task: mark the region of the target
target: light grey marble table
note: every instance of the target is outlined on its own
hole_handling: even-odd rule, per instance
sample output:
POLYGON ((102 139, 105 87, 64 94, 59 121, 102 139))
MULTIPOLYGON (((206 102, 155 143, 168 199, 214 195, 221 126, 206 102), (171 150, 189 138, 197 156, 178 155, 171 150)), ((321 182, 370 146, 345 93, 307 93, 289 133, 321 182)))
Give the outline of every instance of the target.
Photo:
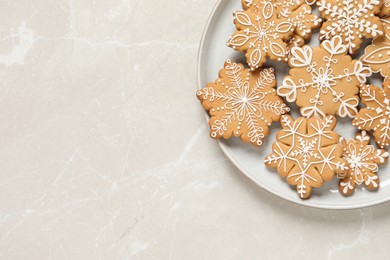
POLYGON ((390 204, 352 211, 330 211, 310 209, 284 201, 258 187, 237 170, 221 152, 216 142, 209 138, 203 112, 196 98, 196 57, 202 30, 216 0, 164 0, 0 0, 0 124, 0 259, 255 259, 368 259, 383 259, 389 256, 390 222, 390 204))

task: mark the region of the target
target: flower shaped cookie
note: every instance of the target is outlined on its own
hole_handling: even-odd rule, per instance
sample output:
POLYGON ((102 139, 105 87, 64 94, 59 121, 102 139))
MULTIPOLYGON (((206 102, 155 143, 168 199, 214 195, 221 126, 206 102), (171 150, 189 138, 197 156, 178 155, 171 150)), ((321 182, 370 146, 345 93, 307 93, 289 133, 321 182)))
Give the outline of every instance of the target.
POLYGON ((261 8, 261 12, 255 13, 249 10, 243 11, 238 11, 234 13, 234 20, 237 30, 231 37, 227 44, 230 47, 239 51, 246 52, 247 62, 252 71, 262 66, 268 55, 272 60, 283 61, 287 61, 287 45, 284 41, 290 38, 293 33, 294 29, 293 23, 286 18, 278 18, 277 11, 272 3, 273 2, 265 2, 261 8))
POLYGON ((360 130, 364 130, 369 131, 373 130, 373 134, 376 142, 380 148, 384 148, 390 146, 390 81, 383 82, 383 89, 378 88, 380 87, 366 85, 362 86, 360 91, 360 95, 363 103, 366 107, 361 109, 352 123, 352 124, 360 130))
POLYGON ((266 158, 265 163, 268 167, 277 168, 278 173, 287 180, 288 184, 295 185, 300 198, 305 199, 311 196, 312 187, 321 187, 325 181, 330 181, 336 173, 342 174, 347 170, 346 166, 346 162, 342 157, 342 146, 338 143, 339 137, 333 130, 336 125, 336 119, 332 116, 327 117, 322 120, 314 118, 307 119, 302 117, 295 120, 290 116, 284 115, 281 120, 283 129, 277 134, 277 141, 273 145, 273 153, 266 158))
POLYGON ((353 193, 357 185, 365 184, 366 187, 370 190, 374 190, 378 189, 380 180, 376 173, 378 170, 378 165, 386 162, 389 156, 389 153, 381 149, 375 149, 374 146, 370 145, 370 138, 365 131, 363 131, 357 135, 355 139, 346 140, 342 138, 341 143, 343 147, 343 158, 347 161, 348 171, 340 176, 337 176, 342 179, 339 182, 339 190, 343 195, 348 196, 353 193))
POLYGON ((282 98, 278 97, 275 90, 276 82, 273 68, 264 69, 260 69, 255 72, 245 69, 243 65, 227 61, 224 67, 219 74, 219 79, 214 83, 210 83, 204 88, 198 91, 197 96, 205 109, 209 111, 211 118, 209 122, 211 129, 210 134, 212 138, 218 139, 222 137, 229 138, 233 135, 241 138, 245 142, 249 142, 257 146, 261 146, 265 137, 268 135, 271 123, 279 120, 281 116, 290 110, 284 103, 282 98))
POLYGON ((352 54, 359 48, 363 37, 368 38, 374 38, 383 34, 383 29, 379 17, 374 15, 379 13, 381 5, 381 0, 322 0, 317 2, 318 7, 321 14, 324 19, 327 20, 323 25, 320 31, 320 40, 328 40, 340 35, 342 37, 343 44, 347 46, 349 53, 352 54))
POLYGON ((307 45, 302 48, 294 47, 289 60, 289 64, 292 68, 289 73, 290 75, 285 77, 282 84, 278 89, 278 94, 284 97, 290 102, 295 102, 300 107, 301 114, 305 117, 315 117, 322 118, 328 115, 338 115, 342 117, 348 116, 352 118, 356 115, 359 102, 358 94, 360 84, 366 82, 366 78, 371 75, 371 70, 363 65, 360 61, 352 60, 347 53, 347 49, 339 35, 329 40, 324 41, 320 46, 313 49, 307 45))

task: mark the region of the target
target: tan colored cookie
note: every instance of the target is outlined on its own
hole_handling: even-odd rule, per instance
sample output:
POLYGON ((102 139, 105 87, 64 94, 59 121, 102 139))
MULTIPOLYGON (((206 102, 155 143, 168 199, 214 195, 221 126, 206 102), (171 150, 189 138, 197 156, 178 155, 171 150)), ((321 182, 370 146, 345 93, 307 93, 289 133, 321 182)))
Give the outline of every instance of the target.
POLYGON ((346 171, 346 162, 342 157, 342 147, 338 142, 339 138, 338 134, 333 131, 336 125, 336 119, 332 116, 327 117, 322 120, 314 118, 307 119, 302 117, 295 120, 290 116, 284 115, 281 119, 282 129, 278 133, 276 137, 277 141, 273 145, 273 153, 265 159, 265 163, 268 167, 277 168, 279 175, 285 178, 289 184, 295 186, 301 199, 309 198, 313 187, 319 188, 326 181, 330 181, 336 173, 342 173, 346 171))
POLYGON ((219 77, 216 82, 207 84, 206 87, 197 92, 197 96, 206 110, 208 110, 211 117, 209 123, 211 129, 210 136, 216 139, 223 138, 228 139, 233 135, 241 138, 245 142, 249 142, 256 146, 261 146, 265 137, 268 135, 271 123, 279 120, 281 116, 289 111, 289 108, 284 104, 283 99, 277 96, 275 88, 276 84, 274 69, 270 68, 266 69, 260 69, 254 72, 244 68, 243 64, 237 64, 228 60, 222 69, 219 73, 219 77))
POLYGON ((352 0, 319 0, 317 3, 320 12, 322 16, 326 21, 322 26, 320 32, 320 40, 329 40, 336 36, 341 36, 344 44, 346 45, 349 53, 352 54, 359 48, 362 42, 363 38, 374 38, 383 34, 383 29, 379 18, 375 15, 379 13, 382 4, 381 0, 366 0, 362 1, 352 0))
POLYGON ((357 185, 365 184, 368 190, 375 190, 379 188, 380 179, 376 173, 378 172, 378 165, 385 163, 389 157, 389 153, 381 149, 375 149, 375 147, 370 145, 370 138, 366 131, 362 131, 361 133, 357 134, 355 139, 350 139, 347 141, 342 138, 341 143, 343 147, 343 157, 347 162, 348 171, 340 176, 337 176, 342 179, 339 182, 339 189, 342 194, 346 196, 352 195, 357 185))
POLYGON ((310 40, 312 33, 313 30, 321 27, 322 23, 322 19, 316 15, 312 14, 312 10, 310 6, 305 4, 292 12, 289 16, 294 25, 295 29, 295 34, 301 37, 306 40, 310 40))
POLYGON ((381 8, 380 15, 381 17, 385 17, 390 16, 390 0, 383 0, 383 4, 381 8))
POLYGON ((292 52, 289 60, 289 64, 291 68, 289 75, 285 77, 282 84, 277 90, 279 95, 284 97, 290 102, 294 102, 298 105, 303 116, 308 118, 312 116, 320 118, 330 115, 338 115, 343 118, 347 116, 352 118, 356 115, 359 102, 358 92, 360 84, 366 82, 366 78, 371 75, 371 71, 368 67, 364 67, 360 61, 352 60, 347 53, 347 49, 339 35, 329 40, 324 41, 320 46, 313 48, 306 46, 300 48, 296 47, 292 48, 292 52))
POLYGON ((374 72, 380 72, 382 76, 386 79, 390 76, 390 18, 386 18, 381 20, 384 30, 385 34, 373 40, 372 44, 365 49, 365 53, 360 59, 364 64, 369 65, 374 72))
POLYGON ((361 86, 360 95, 361 99, 363 103, 366 107, 361 109, 352 123, 352 124, 360 130, 373 131, 373 135, 377 144, 380 148, 384 148, 390 146, 390 80, 383 83, 383 89, 375 86, 365 85, 361 86))
POLYGON ((247 62, 251 69, 254 70, 262 66, 266 60, 267 56, 276 61, 287 61, 287 45, 285 41, 289 39, 293 33, 294 29, 293 23, 286 18, 279 18, 276 10, 274 6, 271 2, 268 2, 262 6, 261 12, 255 13, 249 10, 238 11, 234 13, 234 20, 237 30, 231 37, 227 44, 229 47, 242 52, 246 52, 246 56, 247 62))
POLYGON ((302 38, 306 40, 310 39, 311 35, 313 29, 319 28, 321 25, 322 19, 316 15, 312 14, 312 10, 310 6, 306 4, 304 0, 254 0, 250 1, 246 0, 242 0, 242 4, 244 8, 253 12, 258 13, 262 11, 262 7, 264 2, 268 2, 272 3, 275 7, 279 18, 286 18, 293 23, 294 29, 295 27, 294 33, 302 38))
POLYGON ((290 52, 293 47, 301 47, 305 45, 305 40, 299 36, 295 34, 287 40, 287 48, 289 51, 290 52))
POLYGON ((291 49, 291 47, 302 46, 304 45, 304 40, 310 39, 313 30, 321 26, 322 19, 316 15, 312 14, 312 10, 310 6, 306 4, 304 0, 285 0, 281 1, 273 0, 242 0, 242 5, 244 9, 249 10, 255 13, 261 12, 264 1, 272 3, 275 7, 277 11, 279 18, 286 18, 293 23, 294 28, 294 33, 291 38, 287 40, 288 46, 287 50, 291 49))

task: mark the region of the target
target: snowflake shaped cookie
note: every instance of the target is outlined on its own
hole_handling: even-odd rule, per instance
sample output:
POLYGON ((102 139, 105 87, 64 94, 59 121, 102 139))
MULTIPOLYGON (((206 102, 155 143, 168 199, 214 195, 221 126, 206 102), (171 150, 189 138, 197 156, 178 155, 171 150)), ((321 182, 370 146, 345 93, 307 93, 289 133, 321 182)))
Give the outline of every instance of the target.
POLYGON ((343 43, 346 45, 350 54, 354 53, 360 46, 363 37, 368 38, 374 38, 383 34, 383 29, 379 17, 374 15, 379 13, 381 5, 381 0, 322 0, 317 2, 318 7, 321 14, 324 19, 327 20, 323 25, 320 31, 320 40, 328 40, 338 35, 342 36, 343 43))
POLYGON ((365 184, 366 187, 370 190, 374 190, 378 189, 380 180, 376 173, 378 172, 378 165, 385 163, 389 157, 389 153, 381 149, 375 149, 374 146, 370 145, 370 137, 364 130, 361 133, 357 135, 355 139, 346 140, 342 138, 341 143, 343 147, 343 157, 347 162, 348 171, 340 176, 337 176, 341 179, 339 182, 339 190, 343 195, 348 196, 353 193, 357 185, 365 184))
POLYGON ((210 83, 204 88, 197 92, 197 96, 206 110, 208 110, 211 117, 209 123, 211 129, 210 136, 213 138, 218 139, 222 137, 228 139, 233 135, 241 138, 245 142, 249 142, 256 146, 261 146, 265 137, 268 135, 271 123, 279 120, 281 116, 290 110, 284 103, 282 98, 278 97, 275 90, 276 82, 273 68, 263 69, 252 72, 241 64, 237 64, 228 60, 224 67, 219 73, 219 79, 214 83, 210 83))
POLYGON ((352 124, 360 130, 364 130, 369 131, 373 130, 373 135, 377 144, 380 148, 384 148, 390 146, 390 82, 388 81, 383 83, 383 89, 378 88, 380 87, 366 85, 362 86, 360 91, 360 95, 363 103, 366 107, 361 109, 352 123, 352 124))
POLYGON ((313 29, 319 28, 321 25, 322 19, 316 15, 312 14, 312 10, 310 6, 306 4, 304 0, 285 0, 281 1, 271 0, 242 0, 242 5, 244 9, 249 10, 255 13, 261 13, 263 7, 266 2, 272 3, 275 7, 276 11, 278 14, 278 18, 286 18, 293 23, 294 30, 294 34, 287 40, 288 46, 288 50, 294 46, 303 46, 305 42, 303 41, 310 39, 313 29))
MULTIPOLYGON (((285 0, 284 1, 280 0, 275 0, 276 2, 280 2, 280 4, 285 3, 287 4, 285 5, 291 5, 295 3, 302 3, 304 2, 306 4, 311 5, 315 4, 317 0, 285 0)), ((256 0, 242 0, 243 4, 244 6, 244 4, 249 6, 253 4, 252 3, 256 2, 256 0)))
POLYGON ((384 30, 385 34, 373 40, 372 44, 365 49, 365 53, 360 59, 363 63, 369 66, 375 72, 380 72, 382 76, 387 79, 390 75, 390 17, 385 19, 381 20, 384 30))
POLYGON ((342 146, 338 144, 339 136, 333 131, 336 125, 336 119, 332 116, 327 117, 322 120, 314 118, 307 119, 302 117, 295 120, 290 116, 284 115, 281 120, 283 129, 277 134, 277 141, 273 145, 273 153, 265 159, 265 163, 268 167, 277 168, 278 173, 287 180, 288 184, 296 186, 300 198, 304 199, 309 198, 313 187, 321 187, 325 181, 329 181, 333 178, 335 174, 342 174, 347 170, 346 166, 346 162, 342 157, 342 146))
POLYGON ((276 61, 287 61, 287 45, 285 41, 292 35, 294 30, 293 23, 286 18, 278 18, 277 12, 274 6, 271 2, 266 2, 262 7, 261 12, 257 13, 247 10, 238 11, 234 13, 234 20, 237 30, 231 37, 227 44, 229 47, 242 52, 246 52, 246 56, 247 62, 251 69, 254 70, 262 66, 266 60, 267 56, 276 61))
POLYGON ((356 115, 359 102, 358 92, 360 84, 366 82, 366 78, 371 75, 371 70, 363 65, 360 61, 353 60, 347 54, 347 50, 339 35, 329 40, 324 41, 320 46, 313 49, 307 45, 302 48, 294 47, 289 60, 289 64, 292 68, 289 73, 290 75, 285 77, 282 84, 278 89, 278 94, 284 97, 290 102, 295 102, 300 107, 301 114, 305 117, 315 117, 322 118, 328 115, 338 115, 343 118, 347 116, 352 118, 356 115))

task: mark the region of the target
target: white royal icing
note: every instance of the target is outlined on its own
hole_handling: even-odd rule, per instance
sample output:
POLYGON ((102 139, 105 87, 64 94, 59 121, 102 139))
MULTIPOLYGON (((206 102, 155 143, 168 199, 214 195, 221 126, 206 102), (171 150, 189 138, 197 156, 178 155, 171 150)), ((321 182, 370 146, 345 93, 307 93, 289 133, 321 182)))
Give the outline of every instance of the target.
POLYGON ((305 80, 303 74, 301 77, 287 76, 278 90, 278 94, 284 97, 290 102, 305 100, 309 99, 310 105, 302 107, 301 112, 304 117, 323 117, 327 114, 322 110, 330 104, 324 104, 322 96, 326 95, 333 95, 333 103, 337 104, 338 108, 337 114, 341 117, 355 117, 359 100, 357 96, 346 98, 348 90, 355 92, 355 89, 359 87, 360 83, 364 83, 367 77, 371 75, 371 70, 367 67, 363 66, 362 62, 357 61, 354 66, 347 60, 350 59, 346 53, 346 48, 343 44, 340 36, 336 36, 330 40, 327 40, 322 43, 321 48, 312 49, 308 46, 293 48, 290 59, 290 65, 294 68, 307 68, 303 73, 309 74, 310 80, 305 80), (334 69, 343 61, 348 61, 348 67, 343 68, 342 72, 338 69, 334 69), (305 95, 301 93, 307 93, 309 88, 315 89, 317 94, 305 95), (314 60, 321 57, 325 65, 320 65, 314 60), (323 56, 323 49, 328 53, 323 56))
POLYGON ((317 2, 320 12, 328 17, 326 22, 320 31, 320 40, 331 39, 337 35, 341 35, 344 43, 347 46, 349 53, 353 53, 359 46, 361 42, 362 33, 373 38, 384 33, 379 29, 377 24, 369 20, 370 19, 375 16, 372 10, 382 4, 380 0, 366 0, 362 1, 350 0, 337 0, 335 1, 323 0, 317 2))
POLYGON ((310 132, 300 132, 299 129, 304 120, 299 120, 291 121, 289 116, 283 116, 281 121, 283 128, 280 133, 281 133, 273 147, 273 153, 265 159, 265 164, 275 164, 285 172, 287 171, 287 165, 292 163, 297 171, 296 173, 287 173, 286 178, 291 180, 297 187, 297 192, 301 198, 307 197, 307 188, 312 183, 322 182, 322 176, 326 169, 339 169, 342 171, 346 170, 345 164, 335 155, 335 151, 338 145, 337 141, 329 146, 323 145, 326 142, 333 141, 333 123, 335 118, 331 116, 321 120, 317 119, 315 123, 307 121, 310 132), (289 138, 293 141, 286 152, 281 146, 286 146, 285 138, 289 138), (323 152, 329 147, 332 147, 329 153, 323 152), (313 174, 313 172, 318 172, 318 174, 313 174))
POLYGON ((225 64, 226 75, 228 76, 229 82, 225 84, 220 78, 216 83, 226 89, 219 89, 216 87, 208 86, 198 91, 197 95, 204 101, 208 101, 212 106, 212 111, 224 114, 211 125, 211 136, 214 138, 222 136, 231 129, 228 127, 237 122, 237 129, 233 129, 236 133, 240 133, 244 124, 249 131, 247 134, 251 143, 261 146, 265 135, 263 126, 266 127, 270 126, 272 122, 264 113, 268 113, 277 117, 284 114, 290 110, 276 94, 275 87, 276 82, 274 72, 272 68, 262 70, 254 83, 250 83, 253 76, 248 70, 242 70, 243 67, 229 60, 225 64))

